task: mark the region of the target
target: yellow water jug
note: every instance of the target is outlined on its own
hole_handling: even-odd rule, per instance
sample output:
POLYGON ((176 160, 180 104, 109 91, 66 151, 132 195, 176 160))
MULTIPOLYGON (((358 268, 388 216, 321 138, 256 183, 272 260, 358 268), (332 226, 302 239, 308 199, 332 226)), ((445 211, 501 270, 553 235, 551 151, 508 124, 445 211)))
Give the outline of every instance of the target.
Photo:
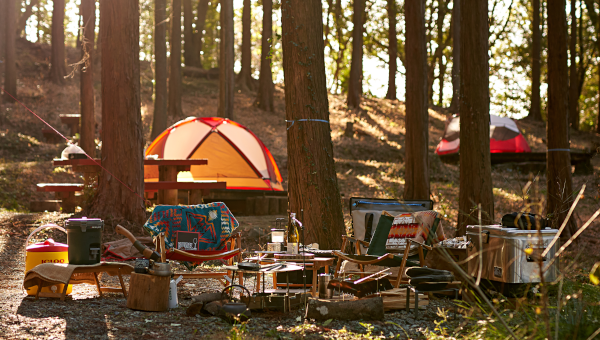
MULTIPOLYGON (((53 228, 61 230, 66 233, 65 229, 55 224, 49 224, 38 227, 28 237, 26 241, 26 265, 25 272, 26 272, 38 265, 44 263, 68 263, 68 245, 56 242, 52 239, 48 239, 43 242, 29 245, 30 238, 36 233, 44 229, 53 228)), ((41 293, 62 293, 64 286, 63 284, 58 284, 42 288, 41 293)), ((28 295, 36 295, 39 286, 34 286, 27 289, 28 295)), ((66 293, 70 294, 72 290, 72 286, 68 285, 66 293)))

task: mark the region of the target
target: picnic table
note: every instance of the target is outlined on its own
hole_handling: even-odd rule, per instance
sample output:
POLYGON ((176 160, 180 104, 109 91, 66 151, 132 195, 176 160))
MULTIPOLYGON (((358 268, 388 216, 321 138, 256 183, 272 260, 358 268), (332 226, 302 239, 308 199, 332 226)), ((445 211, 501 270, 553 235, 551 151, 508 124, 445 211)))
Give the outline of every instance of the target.
MULTIPOLYGON (((210 189, 226 189, 226 182, 211 181, 177 182, 177 176, 180 171, 190 171, 191 166, 202 165, 208 164, 208 159, 144 159, 144 167, 145 177, 157 177, 157 176, 148 176, 148 173, 155 172, 157 167, 158 169, 158 182, 149 181, 145 182, 146 190, 144 191, 153 192, 158 191, 158 204, 178 205, 178 190, 190 190, 190 199, 196 201, 207 194, 210 189)), ((86 183, 99 174, 102 169, 99 164, 101 164, 101 159, 86 159, 54 159, 52 164, 56 167, 61 166, 72 166, 75 172, 83 173, 86 183)))

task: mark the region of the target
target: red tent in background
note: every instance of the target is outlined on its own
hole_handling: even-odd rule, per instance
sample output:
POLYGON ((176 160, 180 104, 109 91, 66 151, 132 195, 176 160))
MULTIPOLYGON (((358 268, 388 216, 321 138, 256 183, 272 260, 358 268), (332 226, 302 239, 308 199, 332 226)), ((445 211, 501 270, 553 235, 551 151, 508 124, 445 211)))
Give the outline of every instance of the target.
MULTIPOLYGON (((228 119, 213 117, 190 117, 171 126, 155 139, 147 149, 145 153, 146 158, 155 155, 159 158, 168 159, 208 159, 208 165, 198 166, 191 166, 190 172, 180 172, 177 179, 181 182, 188 181, 213 180, 227 182, 227 189, 252 190, 283 191, 282 178, 276 162, 268 149, 257 136, 244 126, 228 119)), ((158 181, 158 166, 145 166, 145 181, 158 181)))
MULTIPOLYGON (((490 153, 529 153, 531 150, 527 142, 514 121, 512 119, 493 115, 490 115, 490 153)), ((451 119, 447 125, 442 139, 435 150, 438 155, 446 155, 458 153, 460 146, 459 131, 460 133, 460 118, 456 116, 451 119)))

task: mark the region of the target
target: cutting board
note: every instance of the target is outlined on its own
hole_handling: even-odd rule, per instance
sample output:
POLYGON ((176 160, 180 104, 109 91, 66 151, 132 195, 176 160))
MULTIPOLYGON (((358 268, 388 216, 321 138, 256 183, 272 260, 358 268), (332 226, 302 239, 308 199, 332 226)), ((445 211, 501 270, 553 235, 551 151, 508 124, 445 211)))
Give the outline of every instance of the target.
POLYGON ((276 254, 273 256, 277 259, 286 260, 297 260, 310 259, 314 259, 315 255, 310 253, 290 254, 283 253, 281 254, 276 254))

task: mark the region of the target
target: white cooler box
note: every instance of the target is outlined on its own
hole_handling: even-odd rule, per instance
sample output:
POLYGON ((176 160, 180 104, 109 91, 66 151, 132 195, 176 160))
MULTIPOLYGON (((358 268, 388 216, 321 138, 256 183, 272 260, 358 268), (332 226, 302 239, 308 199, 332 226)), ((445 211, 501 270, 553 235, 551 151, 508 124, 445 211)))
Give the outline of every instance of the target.
MULTIPOLYGON (((476 226, 467 226, 467 237, 470 242, 468 249, 468 258, 473 257, 468 263, 468 272, 472 277, 477 277, 479 270, 479 255, 475 255, 481 250, 482 262, 481 279, 506 283, 541 283, 538 259, 559 231, 555 229, 548 229, 541 230, 541 244, 538 230, 522 230, 515 228, 506 228, 499 225, 476 226), (529 248, 533 249, 530 255, 524 251, 529 248), (479 236, 481 231, 481 245, 479 236)), ((558 260, 545 272, 544 278, 546 282, 554 281, 558 275, 558 260)), ((554 256, 560 245, 558 240, 542 260, 544 269, 554 256)))

